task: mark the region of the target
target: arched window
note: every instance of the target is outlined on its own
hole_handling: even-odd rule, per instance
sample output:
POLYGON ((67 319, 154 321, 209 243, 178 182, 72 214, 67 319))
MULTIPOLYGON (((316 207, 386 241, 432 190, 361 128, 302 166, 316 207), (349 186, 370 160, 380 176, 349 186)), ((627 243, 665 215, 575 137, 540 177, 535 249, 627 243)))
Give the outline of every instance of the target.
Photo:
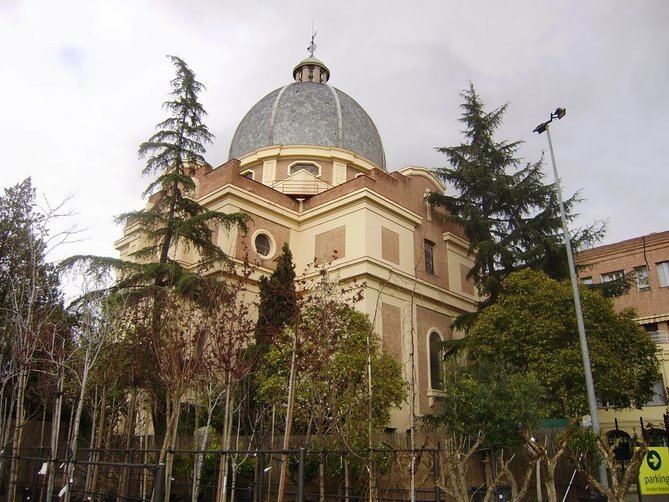
POLYGON ((429 336, 429 357, 430 379, 430 387, 433 389, 443 389, 443 384, 442 375, 443 351, 441 345, 442 341, 440 335, 436 331, 432 331, 429 336))
POLYGON ((316 176, 320 176, 320 170, 319 166, 313 163, 300 162, 294 164, 289 167, 289 175, 292 175, 296 173, 301 170, 304 170, 316 176))

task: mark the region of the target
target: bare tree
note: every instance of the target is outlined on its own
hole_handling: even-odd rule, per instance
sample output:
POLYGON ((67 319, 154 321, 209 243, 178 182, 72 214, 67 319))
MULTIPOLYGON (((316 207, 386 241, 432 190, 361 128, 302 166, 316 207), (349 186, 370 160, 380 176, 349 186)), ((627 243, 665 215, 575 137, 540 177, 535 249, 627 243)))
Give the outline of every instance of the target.
POLYGON ((64 317, 58 279, 55 268, 48 263, 49 255, 62 245, 71 241, 76 233, 75 228, 68 228, 55 232, 51 231, 55 225, 72 215, 64 210, 67 200, 54 207, 45 202, 41 209, 35 202, 31 181, 27 180, 12 189, 7 190, 2 201, 2 233, 0 237, 3 251, 13 253, 8 257, 3 255, 3 266, 0 270, 3 286, 3 296, 1 305, 4 334, 11 337, 11 344, 6 348, 10 364, 3 364, 3 387, 10 382, 13 387, 10 409, 14 413, 5 416, 6 426, 12 417, 12 455, 10 469, 8 494, 12 500, 16 495, 20 451, 23 439, 23 431, 26 421, 26 391, 30 374, 37 369, 37 356, 41 341, 56 332, 62 332, 67 329, 64 317), (15 259, 14 263, 6 263, 7 259, 15 259))
POLYGON ((617 465, 615 450, 619 445, 620 439, 619 439, 611 445, 606 434, 600 434, 596 439, 595 445, 597 450, 608 471, 610 484, 607 488, 600 482, 595 470, 588 464, 588 455, 584 455, 579 463, 579 466, 589 483, 593 486, 611 502, 626 502, 630 485, 636 482, 638 478, 641 465, 648 451, 648 445, 642 439, 632 455, 624 471, 617 465))
POLYGON ((71 376, 79 388, 79 393, 68 445, 68 454, 66 464, 66 481, 67 487, 63 498, 67 502, 71 499, 71 487, 74 477, 74 469, 77 451, 81 418, 88 388, 89 377, 92 370, 99 361, 99 357, 104 348, 118 335, 128 330, 127 319, 120 314, 123 312, 122 297, 105 295, 101 296, 92 296, 84 294, 90 289, 84 285, 83 301, 77 303, 74 313, 77 318, 74 329, 74 349, 80 354, 78 367, 72 367, 71 376))
MULTIPOLYGON (((231 262, 226 266, 224 276, 228 279, 210 283, 207 293, 207 302, 214 307, 207 310, 202 327, 206 341, 203 356, 202 372, 196 379, 199 393, 205 397, 207 417, 205 429, 202 435, 199 450, 206 448, 212 417, 215 409, 223 402, 224 408, 222 447, 227 451, 231 448, 234 399, 240 384, 254 367, 254 351, 250 349, 254 339, 253 331, 255 324, 252 317, 252 304, 249 288, 249 279, 252 269, 246 261, 239 268, 231 262)), ((198 453, 195 460, 193 483, 192 500, 196 502, 199 492, 199 482, 203 459, 202 454, 198 453)), ((223 454, 221 464, 222 472, 219 496, 225 499, 227 486, 228 456, 223 454)))
MULTIPOLYGON (((538 467, 543 462, 546 466, 546 475, 543 484, 546 490, 548 502, 558 502, 557 493, 555 483, 555 470, 559 461, 567 451, 570 440, 572 439, 578 423, 578 419, 572 419, 564 430, 558 433, 545 432, 542 438, 534 438, 528 430, 523 432, 525 447, 532 457, 537 459, 538 467)), ((537 485, 537 491, 541 489, 541 485, 537 485)))

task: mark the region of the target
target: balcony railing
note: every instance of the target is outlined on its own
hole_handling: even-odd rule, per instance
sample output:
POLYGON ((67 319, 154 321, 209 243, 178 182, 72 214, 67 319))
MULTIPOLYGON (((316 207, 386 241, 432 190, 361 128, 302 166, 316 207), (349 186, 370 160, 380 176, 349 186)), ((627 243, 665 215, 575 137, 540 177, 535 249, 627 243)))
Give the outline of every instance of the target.
POLYGON ((331 185, 321 180, 316 181, 292 180, 286 181, 276 181, 272 183, 272 188, 285 194, 292 195, 315 195, 330 189, 331 185))
POLYGON ((656 331, 648 332, 649 335, 653 341, 657 344, 669 344, 669 331, 665 331, 663 330, 661 331, 656 331))

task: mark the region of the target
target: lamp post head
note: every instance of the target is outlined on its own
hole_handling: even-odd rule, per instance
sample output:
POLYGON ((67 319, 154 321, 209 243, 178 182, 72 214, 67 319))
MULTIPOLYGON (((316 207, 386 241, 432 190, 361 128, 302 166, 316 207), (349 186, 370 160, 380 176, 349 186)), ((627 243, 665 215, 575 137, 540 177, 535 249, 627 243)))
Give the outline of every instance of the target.
POLYGON ((555 118, 559 119, 563 118, 566 114, 566 110, 567 109, 558 107, 551 115, 551 118, 555 118))
POLYGON ((546 131, 548 127, 548 125, 552 122, 552 118, 551 120, 544 122, 538 125, 533 131, 533 132, 540 134, 546 131))
POLYGON ((533 131, 539 134, 544 133, 547 129, 549 124, 555 119, 559 119, 563 118, 566 114, 566 109, 558 107, 555 111, 550 114, 550 118, 549 120, 538 125, 533 131))

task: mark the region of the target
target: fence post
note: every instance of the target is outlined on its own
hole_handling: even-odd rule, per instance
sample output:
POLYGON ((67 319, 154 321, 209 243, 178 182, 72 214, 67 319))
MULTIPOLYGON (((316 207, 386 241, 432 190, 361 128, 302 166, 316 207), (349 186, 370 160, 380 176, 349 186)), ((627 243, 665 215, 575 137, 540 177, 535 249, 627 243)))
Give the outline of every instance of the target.
POLYGON ((165 463, 159 463, 156 468, 154 475, 154 483, 152 495, 151 502, 164 502, 165 472, 165 463))
MULTIPOLYGON (((130 486, 132 479, 132 467, 128 467, 124 469, 124 480, 123 478, 124 493, 123 495, 126 500, 128 499, 130 490, 130 486)), ((130 464, 134 464, 135 450, 134 448, 130 450, 130 464)))
POLYGON ((440 481, 440 460, 439 449, 433 449, 434 460, 433 464, 434 472, 434 478, 435 502, 441 502, 440 481))
POLYGON ((263 453, 256 452, 254 472, 253 493, 253 502, 262 502, 262 490, 263 464, 263 453))
POLYGON ((298 476, 298 487, 297 502, 304 502, 304 492, 305 456, 305 448, 300 448, 298 457, 299 461, 298 476))

